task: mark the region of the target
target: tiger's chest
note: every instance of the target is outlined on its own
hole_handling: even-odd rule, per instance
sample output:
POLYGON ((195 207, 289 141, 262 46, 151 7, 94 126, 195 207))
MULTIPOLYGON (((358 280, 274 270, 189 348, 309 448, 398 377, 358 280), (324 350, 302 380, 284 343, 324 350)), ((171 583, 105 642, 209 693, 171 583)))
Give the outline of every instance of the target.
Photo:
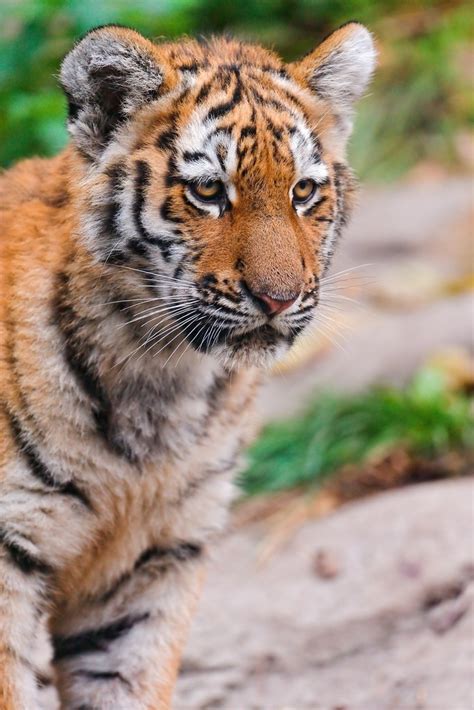
POLYGON ((256 384, 256 376, 250 372, 231 376, 205 367, 182 374, 179 380, 159 381, 143 376, 113 393, 106 429, 98 432, 94 418, 87 436, 70 440, 66 456, 74 460, 78 478, 88 487, 95 511, 89 543, 65 574, 69 597, 76 588, 93 595, 134 564, 147 547, 183 541, 203 545, 223 528, 228 507, 234 495, 233 478, 239 463, 239 456, 253 429, 250 407, 256 384))

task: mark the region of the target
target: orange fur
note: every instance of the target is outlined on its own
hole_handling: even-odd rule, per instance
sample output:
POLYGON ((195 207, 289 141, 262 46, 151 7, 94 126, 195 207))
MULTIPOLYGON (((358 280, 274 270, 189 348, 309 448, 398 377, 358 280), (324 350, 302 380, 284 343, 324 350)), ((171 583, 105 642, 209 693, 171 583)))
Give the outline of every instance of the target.
MULTIPOLYGON (((141 274, 160 276, 158 332, 176 333, 174 314, 197 303, 196 295, 183 296, 191 281, 211 308, 215 294, 229 305, 263 293, 278 301, 317 306, 317 285, 329 262, 333 243, 352 205, 353 184, 344 153, 345 134, 340 130, 343 109, 311 86, 318 69, 362 34, 359 25, 347 25, 301 62, 286 67, 275 54, 257 46, 220 38, 155 45, 131 30, 113 27, 93 31, 66 57, 61 78, 70 103, 72 143, 56 158, 24 161, 0 177, 0 500, 5 506, 5 529, 0 516, 0 574, 8 575, 0 590, 12 617, 0 617, 0 705, 3 710, 23 710, 25 690, 14 680, 39 624, 31 611, 36 605, 49 616, 49 631, 56 640, 57 684, 63 702, 102 703, 106 694, 99 681, 109 684, 118 699, 138 687, 135 708, 169 709, 183 645, 203 575, 206 546, 222 527, 238 453, 254 434, 251 406, 260 377, 252 347, 262 359, 274 345, 272 325, 258 312, 262 340, 249 345, 238 362, 240 342, 223 340, 224 361, 213 357, 215 327, 197 356, 184 339, 144 351, 140 327, 150 325, 150 284, 141 274), (192 167, 209 159, 193 142, 212 129, 227 139, 215 148, 221 164, 229 164, 228 203, 219 215, 192 202, 191 179, 181 177, 178 158, 192 167), (154 645, 146 666, 129 682, 120 648, 129 630, 154 645), (295 206, 292 189, 309 165, 319 180, 316 203, 306 214, 295 206), (146 261, 149 254, 137 236, 155 227, 155 247, 161 249, 161 262, 146 261), (102 667, 80 667, 82 647, 86 658, 100 650, 102 667), (119 649, 116 656, 104 654, 96 635, 119 649), (166 312, 163 293, 171 283, 178 284, 166 312), (184 250, 183 263, 174 262, 173 248, 184 250), (123 264, 121 250, 133 249, 136 254, 123 264), (150 76, 144 99, 140 92, 150 76), (146 566, 152 560, 156 577, 146 566), (179 147, 187 139, 192 148, 179 147)), ((51 672, 51 648, 31 677, 44 671, 51 672)), ((142 647, 135 638, 132 653, 139 657, 142 647)))

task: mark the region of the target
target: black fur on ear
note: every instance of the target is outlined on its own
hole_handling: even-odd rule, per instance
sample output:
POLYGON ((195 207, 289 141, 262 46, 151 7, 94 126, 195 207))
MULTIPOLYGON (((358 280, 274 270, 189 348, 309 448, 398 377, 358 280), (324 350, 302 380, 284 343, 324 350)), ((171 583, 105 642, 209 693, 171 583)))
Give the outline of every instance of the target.
POLYGON ((129 118, 138 108, 158 98, 163 82, 163 73, 159 66, 154 45, 136 31, 114 25, 109 25, 92 30, 79 41, 64 59, 61 69, 60 82, 68 100, 69 108, 68 129, 76 145, 85 155, 94 160, 104 149, 110 141, 116 128, 129 118))

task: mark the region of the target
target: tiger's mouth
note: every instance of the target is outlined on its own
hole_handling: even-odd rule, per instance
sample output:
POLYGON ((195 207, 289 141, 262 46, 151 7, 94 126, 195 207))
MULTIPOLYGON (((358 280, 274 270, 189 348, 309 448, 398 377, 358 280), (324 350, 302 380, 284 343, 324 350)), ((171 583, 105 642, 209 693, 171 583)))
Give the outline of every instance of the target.
POLYGON ((270 364, 283 355, 291 346, 296 338, 304 329, 307 323, 291 325, 274 319, 263 323, 258 318, 254 324, 249 323, 244 326, 230 327, 221 322, 217 319, 209 317, 203 317, 203 322, 200 328, 193 323, 183 325, 182 330, 187 340, 195 350, 201 353, 214 356, 231 366, 246 366, 255 365, 264 367, 270 364))

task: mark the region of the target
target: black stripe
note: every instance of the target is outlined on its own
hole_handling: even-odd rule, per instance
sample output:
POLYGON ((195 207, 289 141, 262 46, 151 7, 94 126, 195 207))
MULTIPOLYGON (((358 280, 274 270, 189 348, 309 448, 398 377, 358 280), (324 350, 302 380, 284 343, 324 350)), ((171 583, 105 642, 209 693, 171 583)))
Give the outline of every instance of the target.
MULTIPOLYGON (((199 477, 192 479, 181 493, 172 501, 172 505, 176 507, 180 506, 201 488, 213 477, 222 475, 236 469, 238 453, 237 452, 219 466, 206 469, 199 477)), ((206 419, 210 420, 215 412, 220 410, 217 406, 214 410, 211 406, 206 419)))
POLYGON ((205 139, 206 143, 212 138, 216 136, 230 137, 235 126, 234 121, 232 123, 226 126, 217 127, 208 133, 205 139))
POLYGON ((283 129, 276 126, 273 121, 269 118, 267 116, 266 122, 267 128, 277 140, 281 140, 283 135, 283 129))
MULTIPOLYGON (((148 234, 144 238, 147 244, 158 247, 161 250, 163 258, 167 261, 169 261, 171 254, 171 245, 169 241, 163 237, 159 235, 154 235, 148 234)), ((145 246, 137 240, 133 240, 134 243, 136 243, 135 253, 139 254, 143 256, 145 253, 149 256, 149 253, 145 246)), ((132 248, 135 244, 131 244, 132 248)))
POLYGON ((136 172, 135 177, 135 199, 132 208, 134 222, 137 230, 142 237, 146 235, 146 231, 143 225, 142 212, 145 200, 145 193, 151 179, 151 169, 148 163, 139 159, 135 164, 135 168, 136 172))
MULTIPOLYGON (((151 169, 147 162, 138 160, 136 164, 135 189, 135 199, 132 210, 135 226, 141 238, 151 245, 159 247, 165 260, 168 261, 170 257, 170 244, 158 235, 150 234, 145 227, 143 223, 143 210, 146 194, 146 190, 151 180, 151 169)), ((140 249, 140 243, 133 239, 129 246, 135 247, 135 252, 142 256, 147 256, 148 252, 144 246, 140 249)))
POLYGON ((115 438, 110 430, 111 404, 107 393, 93 364, 89 362, 88 354, 93 350, 93 345, 87 340, 87 332, 93 332, 96 327, 94 322, 83 317, 76 312, 72 304, 67 301, 69 294, 69 277, 64 273, 59 273, 54 312, 54 320, 62 335, 64 343, 64 357, 71 371, 91 403, 92 412, 97 430, 112 451, 127 458, 133 464, 136 460, 129 448, 121 441, 115 438))
POLYGON ((292 332, 284 336, 284 340, 287 344, 292 345, 298 335, 305 329, 312 319, 312 315, 295 324, 291 324, 292 332))
POLYGON ((105 264, 118 266, 127 265, 129 262, 129 255, 124 252, 125 245, 123 245, 122 248, 115 246, 113 248, 107 255, 104 261, 105 264))
POLYGON ((278 111, 282 112, 286 114, 291 114, 290 108, 286 106, 278 100, 263 96, 258 90, 252 88, 251 93, 253 97, 257 104, 264 106, 270 106, 274 108, 278 111))
POLYGON ((70 200, 70 196, 67 189, 64 187, 60 187, 57 191, 52 193, 53 194, 45 195, 40 197, 42 203, 50 207, 56 209, 60 209, 64 208, 68 204, 70 200))
POLYGON ((182 185, 185 184, 185 180, 182 178, 177 169, 175 157, 171 155, 168 158, 168 168, 165 177, 165 183, 167 187, 172 187, 178 184, 182 185))
POLYGON ((191 62, 191 63, 179 65, 178 68, 180 71, 185 72, 197 73, 200 68, 201 70, 202 66, 202 65, 197 62, 191 62))
POLYGON ((37 672, 35 675, 36 675, 36 682, 37 686, 39 689, 46 688, 52 686, 53 682, 52 678, 43 674, 37 672))
POLYGON ((326 196, 321 196, 320 198, 315 201, 312 205, 305 210, 302 211, 302 216, 307 217, 308 217, 312 215, 319 210, 322 205, 327 201, 328 197, 326 196))
POLYGON ((177 130, 173 127, 166 130, 157 137, 155 144, 157 148, 162 149, 171 149, 177 137, 177 130))
POLYGON ((347 193, 349 193, 353 191, 355 187, 355 182, 351 172, 345 164, 337 162, 333 163, 334 175, 334 183, 336 191, 337 207, 336 231, 338 235, 342 227, 346 226, 349 218, 349 210, 345 198, 347 193))
POLYGON ((59 494, 66 495, 76 498, 88 508, 92 508, 90 501, 85 493, 79 489, 73 481, 69 481, 65 483, 57 481, 53 475, 42 461, 36 449, 31 443, 27 441, 25 432, 22 429, 19 421, 10 411, 5 408, 14 440, 16 445, 19 450, 26 458, 29 468, 34 476, 47 486, 53 489, 53 491, 59 494))
POLYGON ((0 542, 7 551, 11 560, 24 574, 28 575, 36 573, 46 575, 52 574, 53 568, 47 563, 28 552, 25 548, 9 538, 4 530, 0 530, 0 542))
POLYGON ((118 193, 120 192, 126 172, 124 164, 119 163, 109 167, 106 171, 109 181, 108 202, 103 214, 101 232, 106 242, 115 244, 119 242, 121 235, 118 230, 118 222, 117 218, 120 207, 120 203, 118 199, 118 193))
MULTIPOLYGON (((293 314, 296 316, 303 315, 306 313, 315 309, 317 305, 316 302, 309 304, 300 308, 297 313, 293 314)), ((314 294, 309 294, 310 296, 314 294)))
POLYGON ((170 197, 167 197, 162 205, 160 209, 160 216, 166 221, 177 223, 182 223, 184 220, 180 217, 172 213, 172 202, 170 197))
POLYGON ((132 238, 127 242, 126 247, 139 257, 145 258, 149 258, 149 252, 146 245, 143 241, 137 238, 132 238))
POLYGON ((240 67, 235 64, 227 64, 219 66, 214 78, 219 82, 221 89, 224 91, 229 87, 234 76, 238 77, 240 73, 240 67))
POLYGON ((83 329, 86 324, 83 318, 76 313, 72 305, 65 300, 69 290, 69 278, 64 272, 58 275, 57 299, 55 310, 55 319, 64 338, 65 350, 65 358, 70 368, 80 383, 84 391, 93 402, 94 416, 99 429, 103 434, 107 429, 107 424, 110 405, 109 401, 98 375, 88 362, 85 351, 90 350, 86 345, 83 329))
POLYGON ((240 140, 242 140, 245 138, 249 136, 255 136, 256 134, 256 127, 253 125, 246 125, 241 129, 240 136, 240 140))
POLYGON ((199 286, 203 289, 216 285, 218 281, 217 277, 211 272, 210 272, 201 277, 199 281, 199 286))
POLYGON ((290 77, 287 71, 283 68, 276 67, 269 65, 264 65, 259 69, 266 73, 270 73, 271 75, 275 75, 279 76, 284 79, 290 80, 290 77))
MULTIPOLYGON (((190 216, 196 216, 200 218, 206 217, 209 215, 209 211, 205 206, 199 207, 191 201, 188 197, 186 193, 183 193, 183 201, 185 202, 188 209, 187 211, 190 216)), ((222 213, 222 208, 218 205, 220 209, 219 217, 222 213)), ((209 203, 214 205, 217 203, 209 203)))
POLYGON ((107 651, 109 645, 126 634, 136 625, 148 619, 150 614, 146 612, 141 614, 132 616, 129 615, 121 618, 110 624, 95 629, 91 629, 71 636, 57 636, 53 638, 53 643, 55 651, 54 658, 55 661, 82 654, 107 651))
POLYGON ((218 321, 219 325, 225 325, 237 327, 237 326, 246 324, 247 320, 246 316, 232 308, 229 307, 216 301, 215 303, 209 303, 199 309, 202 314, 215 318, 218 321), (228 317, 223 317, 225 313, 228 317))
POLYGON ((89 680, 102 681, 109 681, 118 680, 125 685, 131 688, 131 684, 129 680, 124 677, 121 673, 114 671, 107 671, 99 672, 101 671, 83 670, 73 671, 73 675, 76 677, 81 677, 85 678, 89 680))
POLYGON ((205 153, 197 151, 191 152, 193 151, 184 151, 182 157, 185 162, 196 162, 202 159, 204 159, 209 162, 209 157, 205 153))
POLYGON ((182 274, 184 270, 182 263, 179 263, 175 270, 173 274, 173 279, 178 279, 182 274))
POLYGON ((142 553, 134 565, 135 570, 139 568, 151 560, 172 559, 181 562, 199 557, 202 553, 202 546, 196 543, 188 542, 184 542, 172 547, 153 546, 142 553))
MULTIPOLYGON (((234 303, 238 304, 242 303, 243 299, 241 293, 234 292, 228 291, 222 291, 218 286, 214 286, 209 282, 202 285, 206 290, 212 293, 214 297, 211 302, 212 305, 221 305, 219 301, 220 298, 226 298, 234 303)), ((228 309, 228 312, 236 313, 234 312, 236 311, 228 309)))
POLYGON ((63 89, 67 100, 68 108, 68 117, 70 122, 75 121, 77 118, 82 107, 82 105, 77 103, 73 100, 72 96, 67 90, 63 89))
MULTIPOLYGON (((206 398, 208 409, 205 419, 207 426, 210 421, 222 408, 222 400, 228 390, 230 379, 226 373, 215 377, 214 382, 211 384, 206 393, 206 398)), ((227 460, 220 472, 224 473, 225 469, 228 464, 227 460)))
POLYGON ((196 104, 202 103, 208 96, 210 92, 212 87, 212 83, 205 83, 200 89, 197 95, 195 100, 196 104))
POLYGON ((217 154, 218 161, 221 169, 225 174, 226 171, 225 162, 221 151, 218 151, 217 154))
POLYGON ((167 562, 184 562, 201 557, 203 550, 202 546, 197 543, 189 542, 184 542, 172 547, 156 546, 148 548, 139 556, 131 570, 121 575, 112 587, 103 594, 100 598, 100 602, 104 603, 110 600, 124 584, 130 580, 135 572, 139 570, 149 562, 153 560, 167 562))
POLYGON ((213 120, 222 117, 234 109, 236 105, 240 103, 242 96, 242 92, 240 82, 238 80, 232 96, 229 101, 220 104, 210 109, 207 115, 205 120, 213 120))

